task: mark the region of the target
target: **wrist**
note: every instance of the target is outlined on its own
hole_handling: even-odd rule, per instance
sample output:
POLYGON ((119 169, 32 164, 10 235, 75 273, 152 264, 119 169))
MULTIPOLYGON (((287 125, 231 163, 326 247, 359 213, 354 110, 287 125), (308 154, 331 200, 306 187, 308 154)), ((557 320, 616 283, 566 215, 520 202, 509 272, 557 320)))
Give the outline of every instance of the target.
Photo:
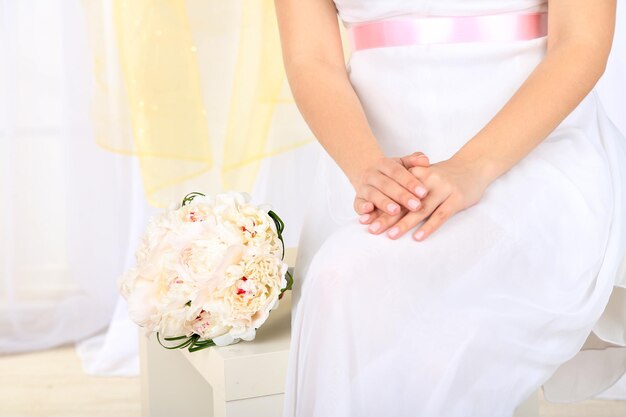
POLYGON ((346 170, 346 174, 355 191, 356 191, 363 181, 364 174, 371 166, 375 165, 378 160, 385 157, 381 150, 375 149, 362 154, 359 158, 355 159, 352 165, 346 170))
POLYGON ((470 168, 476 175, 479 178, 486 184, 490 184, 503 173, 497 161, 487 155, 476 155, 466 154, 459 151, 450 158, 470 168))

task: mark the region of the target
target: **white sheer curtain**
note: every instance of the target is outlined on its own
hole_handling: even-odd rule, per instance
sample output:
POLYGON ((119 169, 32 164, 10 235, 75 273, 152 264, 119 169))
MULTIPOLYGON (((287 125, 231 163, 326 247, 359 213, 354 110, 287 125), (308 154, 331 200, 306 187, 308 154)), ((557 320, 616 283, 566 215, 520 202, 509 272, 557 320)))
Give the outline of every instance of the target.
MULTIPOLYGON (((117 295, 115 280, 123 270, 133 264, 134 249, 148 217, 156 210, 146 203, 136 162, 133 158, 109 153, 95 146, 89 104, 95 80, 83 13, 79 0, 42 0, 38 1, 0 0, 0 354, 47 348, 69 342, 76 342, 86 372, 101 375, 137 375, 137 329, 128 319, 124 303, 117 295)), ((256 200, 270 202, 286 221, 286 245, 296 246, 302 219, 299 214, 306 203, 306 192, 314 176, 317 154, 322 150, 316 142, 265 160, 252 195, 256 200), (279 180, 283 187, 271 187, 279 180)), ((611 62, 598 88, 612 120, 626 133, 626 3, 619 1, 619 22, 611 62)), ((609 398, 626 398, 626 378, 604 394, 609 398)))
POLYGON ((117 296, 111 280, 120 273, 128 242, 131 160, 106 153, 97 148, 91 132, 89 106, 92 70, 76 4, 59 0, 30 2, 2 0, 0 4, 0 128, 1 139, 0 238, 0 353, 40 349, 82 339, 108 326, 117 296))
MULTIPOLYGON (((91 113, 94 78, 93 55, 89 44, 84 10, 79 0, 40 0, 36 1, 0 0, 0 249, 0 354, 42 349, 76 341, 86 373, 101 375, 137 375, 137 327, 127 318, 126 307, 115 287, 115 279, 134 262, 134 250, 149 216, 157 210, 146 203, 136 159, 104 151, 96 145, 91 113)), ((320 146, 312 143, 263 161, 253 195, 255 201, 270 203, 286 222, 285 237, 287 246, 296 246, 302 218, 299 214, 313 175, 286 182, 282 188, 269 186, 282 178, 294 179, 294 173, 313 172, 320 146)))

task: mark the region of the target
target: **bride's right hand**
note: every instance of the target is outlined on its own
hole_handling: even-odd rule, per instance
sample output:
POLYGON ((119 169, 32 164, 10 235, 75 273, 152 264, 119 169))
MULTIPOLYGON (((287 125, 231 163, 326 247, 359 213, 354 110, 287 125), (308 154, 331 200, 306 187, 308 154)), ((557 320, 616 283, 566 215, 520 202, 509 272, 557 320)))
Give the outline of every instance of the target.
POLYGON ((353 184, 356 194, 354 202, 354 208, 358 215, 365 215, 377 209, 392 215, 398 214, 401 210, 400 204, 410 211, 417 211, 421 206, 420 199, 425 197, 428 192, 423 183, 410 172, 409 168, 418 165, 424 166, 429 164, 427 156, 422 152, 414 152, 413 154, 400 158, 394 158, 382 157, 367 169, 362 172, 360 178, 353 184))

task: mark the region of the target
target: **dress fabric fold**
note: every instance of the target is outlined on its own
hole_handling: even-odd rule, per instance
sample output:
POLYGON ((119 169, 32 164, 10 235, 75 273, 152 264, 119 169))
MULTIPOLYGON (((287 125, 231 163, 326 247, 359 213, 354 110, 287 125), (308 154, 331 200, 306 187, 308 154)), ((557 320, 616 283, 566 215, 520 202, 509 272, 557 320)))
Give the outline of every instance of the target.
MULTIPOLYGON (((512 416, 516 407, 542 385, 547 400, 569 402, 591 397, 613 384, 626 370, 626 138, 609 119, 595 88, 534 150, 490 185, 478 204, 455 214, 437 231, 421 243, 413 240, 410 232, 396 240, 369 233, 353 210, 354 189, 329 154, 322 151, 298 246, 292 312, 292 332, 283 416, 382 416, 495 417, 512 416)), ((435 163, 449 158, 499 111, 546 55, 547 37, 529 40, 384 47, 355 51, 347 63, 349 78, 380 146, 388 156, 401 156, 421 150, 435 163)), ((467 15, 548 10, 546 0, 471 1, 383 0, 335 0, 343 25, 403 15, 467 15)))

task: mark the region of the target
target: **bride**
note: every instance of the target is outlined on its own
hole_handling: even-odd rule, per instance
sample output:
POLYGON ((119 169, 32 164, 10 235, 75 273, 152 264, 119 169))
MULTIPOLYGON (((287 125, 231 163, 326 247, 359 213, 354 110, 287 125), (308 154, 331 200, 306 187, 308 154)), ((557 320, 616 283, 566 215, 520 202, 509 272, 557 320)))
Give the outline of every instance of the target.
POLYGON ((624 306, 611 302, 611 295, 626 285, 626 191, 626 140, 607 117, 593 87, 605 70, 614 32, 615 0, 508 0, 275 0, 286 72, 297 107, 325 151, 321 155, 302 230, 296 264, 290 355, 283 416, 465 416, 511 416, 516 406, 543 384, 548 398, 574 400, 587 397, 610 385, 625 368, 608 370, 580 359, 581 347, 592 338, 612 347, 625 326, 624 306), (345 62, 337 15, 346 29, 353 53, 345 62), (602 325, 618 316, 617 326, 602 325), (592 378, 575 379, 588 371, 592 378))

